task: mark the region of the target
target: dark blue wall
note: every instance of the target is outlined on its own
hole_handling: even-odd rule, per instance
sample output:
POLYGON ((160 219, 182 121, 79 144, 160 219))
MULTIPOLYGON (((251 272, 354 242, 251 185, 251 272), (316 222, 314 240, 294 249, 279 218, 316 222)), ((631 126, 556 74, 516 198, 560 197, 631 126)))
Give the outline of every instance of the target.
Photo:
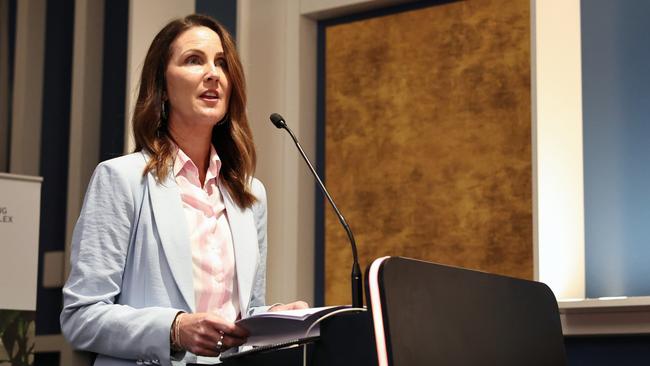
MULTIPOLYGON (((647 37, 650 32, 650 2, 643 0, 589 0, 581 2, 583 105, 586 271, 586 293, 588 297, 614 296, 621 295, 633 296, 650 295, 650 158, 650 49, 647 37)), ((569 366, 642 365, 650 363, 650 336, 567 337, 566 343, 569 366)))
POLYGON ((217 1, 211 0, 196 0, 195 5, 196 13, 207 15, 212 17, 221 23, 230 33, 236 40, 237 10, 237 0, 221 0, 217 1))
MULTIPOLYGON (((0 162, 0 172, 10 172, 11 137, 12 103, 14 72, 15 37, 16 31, 16 25, 17 5, 16 0, 8 0, 8 15, 7 34, 8 42, 7 49, 1 52, 7 52, 7 55, 2 55, 2 57, 7 57, 8 65, 7 81, 8 85, 7 96, 8 103, 7 108, 8 108, 6 116, 8 125, 7 125, 5 142, 6 142, 4 146, 0 146, 0 149, 4 149, 5 160, 0 162)), ((0 33, 5 28, 1 28, 0 33)))
POLYGON ((105 2, 104 11, 102 90, 100 135, 100 144, 99 148, 101 161, 117 157, 123 155, 125 128, 125 107, 127 75, 128 16, 129 0, 113 0, 105 2))
POLYGON ((43 288, 41 280, 43 276, 43 254, 49 251, 64 251, 65 241, 69 147, 70 123, 70 106, 72 83, 73 33, 74 27, 74 0, 63 0, 59 1, 47 1, 46 10, 45 56, 43 86, 40 173, 43 178, 41 197, 39 254, 39 264, 36 315, 36 335, 60 334, 59 316, 62 306, 62 295, 61 288, 43 288))
POLYGON ((565 341, 568 363, 569 366, 627 366, 646 365, 650 364, 650 336, 625 336, 613 337, 609 336, 607 337, 568 337, 565 341))
POLYGON ((650 32, 650 2, 645 0, 591 0, 582 2, 581 12, 583 85, 585 213, 586 267, 586 291, 588 297, 617 296, 621 295, 634 296, 650 295, 650 44, 647 39, 650 32))

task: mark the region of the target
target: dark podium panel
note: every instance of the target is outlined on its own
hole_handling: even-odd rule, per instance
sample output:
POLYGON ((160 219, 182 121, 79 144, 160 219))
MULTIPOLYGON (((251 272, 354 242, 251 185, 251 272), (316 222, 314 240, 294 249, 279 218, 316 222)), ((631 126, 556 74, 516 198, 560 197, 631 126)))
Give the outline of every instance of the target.
MULTIPOLYGON (((564 342, 556 299, 549 287, 542 283, 397 257, 386 257, 375 261, 369 268, 367 280, 376 332, 383 333, 383 338, 378 334, 378 345, 385 345, 385 364, 395 366, 438 365, 453 366, 485 365, 506 366, 566 366, 564 342)), ((382 360, 382 347, 378 347, 379 359, 382 360)))
POLYGON ((356 366, 478 366, 566 366, 566 359, 557 302, 549 288, 541 283, 398 257, 386 257, 374 261, 366 273, 366 290, 369 306, 369 311, 337 314, 321 322, 321 337, 305 343, 272 349, 260 349, 223 359, 223 366, 298 366, 302 365, 321 366, 351 365, 356 366))

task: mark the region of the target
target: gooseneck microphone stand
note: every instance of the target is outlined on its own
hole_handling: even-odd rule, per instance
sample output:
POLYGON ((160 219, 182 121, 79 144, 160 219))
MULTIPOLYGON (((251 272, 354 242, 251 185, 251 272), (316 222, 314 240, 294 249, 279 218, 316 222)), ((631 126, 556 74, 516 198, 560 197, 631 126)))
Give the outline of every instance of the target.
POLYGON ((362 276, 358 260, 356 243, 352 232, 348 224, 336 205, 325 186, 316 172, 297 139, 291 130, 287 125, 283 117, 277 113, 273 113, 270 117, 271 122, 279 129, 283 129, 287 131, 293 140, 300 153, 317 181, 320 188, 327 198, 335 212, 340 222, 343 226, 348 236, 352 251, 353 257, 353 263, 351 275, 351 283, 352 303, 353 307, 363 308, 362 276))

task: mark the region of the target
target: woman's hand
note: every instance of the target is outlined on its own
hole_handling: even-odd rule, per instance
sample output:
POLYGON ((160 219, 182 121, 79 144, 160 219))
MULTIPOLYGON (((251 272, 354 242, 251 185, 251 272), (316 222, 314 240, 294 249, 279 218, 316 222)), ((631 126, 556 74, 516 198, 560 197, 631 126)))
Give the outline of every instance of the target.
POLYGON ((182 313, 178 315, 179 339, 178 341, 182 348, 197 355, 204 356, 215 357, 229 348, 235 347, 245 343, 249 333, 244 329, 215 315, 208 313, 182 313))
POLYGON ((279 311, 292 310, 296 310, 309 308, 309 304, 303 301, 296 301, 291 303, 285 304, 280 304, 272 306, 268 311, 271 312, 279 311))

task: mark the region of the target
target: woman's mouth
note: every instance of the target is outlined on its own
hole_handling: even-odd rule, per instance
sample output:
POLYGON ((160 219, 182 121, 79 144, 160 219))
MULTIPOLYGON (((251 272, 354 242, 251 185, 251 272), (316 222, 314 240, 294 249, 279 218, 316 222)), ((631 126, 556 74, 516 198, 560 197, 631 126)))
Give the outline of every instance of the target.
POLYGON ((200 98, 206 100, 211 101, 215 101, 219 99, 219 95, 216 91, 208 90, 200 95, 200 98))

